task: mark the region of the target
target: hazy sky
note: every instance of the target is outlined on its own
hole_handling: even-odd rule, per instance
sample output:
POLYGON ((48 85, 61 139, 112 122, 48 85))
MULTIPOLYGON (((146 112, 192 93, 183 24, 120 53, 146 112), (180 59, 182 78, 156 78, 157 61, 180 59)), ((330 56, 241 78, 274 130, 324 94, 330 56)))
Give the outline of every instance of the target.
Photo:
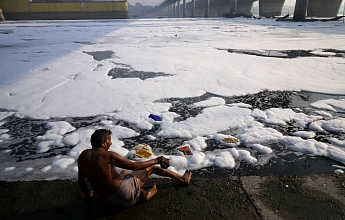
MULTIPOLYGON (((158 5, 164 1, 165 0, 128 0, 129 3, 133 5, 138 2, 142 4, 143 5, 150 5, 154 6, 158 5)), ((285 5, 294 5, 296 1, 296 0, 285 0, 285 5)))

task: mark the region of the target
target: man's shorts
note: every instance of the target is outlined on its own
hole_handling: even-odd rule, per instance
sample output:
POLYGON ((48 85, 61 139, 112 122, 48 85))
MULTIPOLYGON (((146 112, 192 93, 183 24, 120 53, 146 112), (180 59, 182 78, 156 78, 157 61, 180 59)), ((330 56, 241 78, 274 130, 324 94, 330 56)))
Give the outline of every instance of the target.
POLYGON ((128 174, 124 176, 124 177, 121 184, 117 190, 111 195, 106 199, 107 202, 114 205, 121 205, 119 204, 126 206, 126 207, 134 205, 139 199, 140 191, 140 187, 137 180, 136 176, 132 174, 128 174))

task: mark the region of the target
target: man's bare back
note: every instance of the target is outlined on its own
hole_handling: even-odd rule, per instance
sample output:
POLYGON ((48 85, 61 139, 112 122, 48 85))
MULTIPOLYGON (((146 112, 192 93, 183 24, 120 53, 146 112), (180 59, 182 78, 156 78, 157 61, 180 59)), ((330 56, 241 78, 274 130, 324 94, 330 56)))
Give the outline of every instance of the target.
POLYGON ((109 158, 111 157, 107 154, 111 153, 100 149, 96 149, 94 150, 87 150, 83 151, 78 160, 78 166, 83 169, 79 172, 79 176, 82 180, 86 178, 92 187, 95 192, 103 199, 107 197, 118 188, 122 181, 123 176, 116 171, 115 167, 112 168, 109 158))
POLYGON ((123 157, 117 153, 108 151, 112 143, 111 140, 111 133, 109 130, 101 129, 95 131, 91 138, 92 149, 84 150, 80 155, 78 159, 78 183, 87 202, 91 199, 90 192, 86 184, 86 178, 98 196, 102 199, 112 201, 112 203, 117 204, 117 200, 125 200, 118 202, 124 205, 132 205, 137 201, 136 199, 137 195, 141 195, 147 202, 152 196, 156 194, 157 190, 155 184, 150 190, 143 190, 142 187, 148 178, 152 173, 176 179, 186 184, 190 184, 191 172, 187 170, 182 176, 167 169, 162 169, 170 166, 169 160, 162 156, 157 158, 142 162, 134 162, 123 157), (116 171, 116 167, 126 169, 119 173, 116 171), (134 191, 138 191, 128 197, 126 194, 131 193, 132 187, 134 191), (134 172, 130 173, 125 170, 133 170, 134 172), (155 166, 158 164, 162 167, 155 166), (132 198, 131 202, 128 201, 132 198))

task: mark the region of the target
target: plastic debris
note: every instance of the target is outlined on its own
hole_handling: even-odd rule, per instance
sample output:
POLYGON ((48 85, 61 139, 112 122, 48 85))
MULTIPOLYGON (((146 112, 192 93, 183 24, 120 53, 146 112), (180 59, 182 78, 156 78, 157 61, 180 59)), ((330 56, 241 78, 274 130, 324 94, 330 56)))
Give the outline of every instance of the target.
POLYGON ((323 120, 327 121, 329 119, 325 118, 320 118, 322 119, 316 119, 311 122, 306 123, 306 125, 304 126, 309 127, 310 125, 310 124, 316 121, 323 120))
POLYGON ((186 145, 176 148, 177 152, 177 153, 181 155, 181 152, 184 156, 188 156, 193 155, 193 154, 189 146, 190 145, 186 145))
POLYGON ((161 121, 162 120, 160 116, 154 114, 150 114, 149 117, 150 118, 151 118, 156 121, 161 121))

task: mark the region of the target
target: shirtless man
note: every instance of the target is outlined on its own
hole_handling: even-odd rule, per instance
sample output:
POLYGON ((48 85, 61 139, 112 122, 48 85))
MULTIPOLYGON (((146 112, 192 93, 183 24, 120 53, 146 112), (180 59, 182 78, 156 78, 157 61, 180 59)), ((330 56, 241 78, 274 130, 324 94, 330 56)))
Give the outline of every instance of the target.
POLYGON ((170 163, 168 159, 162 156, 143 162, 134 162, 123 157, 117 153, 108 151, 108 150, 112 144, 111 139, 111 130, 99 129, 94 132, 91 136, 91 141, 92 149, 83 150, 78 159, 78 183, 86 201, 91 209, 92 205, 92 198, 93 194, 89 190, 86 184, 86 179, 93 189, 101 199, 115 205, 133 206, 138 200, 139 196, 142 196, 145 201, 149 200, 156 194, 157 190, 155 183, 153 187, 147 190, 143 190, 142 188, 149 176, 153 173, 162 176, 173 178, 186 184, 190 184, 191 172, 187 170, 184 175, 180 175, 170 170, 164 168, 169 167, 170 163), (125 169, 132 170, 134 171, 130 173, 124 170, 119 174, 116 170, 116 166, 125 169), (161 166, 156 166, 158 164, 161 166))

